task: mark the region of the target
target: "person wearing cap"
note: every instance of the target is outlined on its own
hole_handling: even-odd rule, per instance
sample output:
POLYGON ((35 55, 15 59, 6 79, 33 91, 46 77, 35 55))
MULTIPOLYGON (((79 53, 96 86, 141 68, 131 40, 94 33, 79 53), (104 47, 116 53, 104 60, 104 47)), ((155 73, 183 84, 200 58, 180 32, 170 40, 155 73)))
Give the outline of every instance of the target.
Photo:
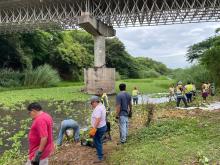
POLYGON ((37 165, 35 164, 42 165, 48 165, 49 160, 48 158, 53 150, 54 149, 53 138, 53 130, 52 132, 53 122, 52 117, 48 114, 44 112, 43 112, 42 108, 40 104, 35 102, 36 103, 31 103, 27 108, 30 116, 33 120, 30 131, 29 132, 28 138, 29 142, 29 158, 26 164, 27 165, 37 165))
POLYGON ((68 136, 66 132, 67 130, 72 129, 73 129, 74 133, 74 137, 73 135, 75 143, 79 142, 80 138, 79 136, 80 134, 80 129, 78 124, 75 120, 71 119, 66 119, 61 122, 61 123, 59 132, 57 141, 57 145, 60 146, 62 145, 63 137, 63 136, 65 133, 68 138, 68 136))
POLYGON ((106 122, 106 109, 104 105, 101 102, 98 96, 92 96, 90 100, 91 106, 93 111, 91 117, 91 122, 92 128, 91 128, 89 133, 91 137, 93 137, 94 144, 97 152, 98 158, 98 160, 93 162, 94 163, 101 163, 103 160, 103 149, 102 138, 105 133, 107 129, 106 122))

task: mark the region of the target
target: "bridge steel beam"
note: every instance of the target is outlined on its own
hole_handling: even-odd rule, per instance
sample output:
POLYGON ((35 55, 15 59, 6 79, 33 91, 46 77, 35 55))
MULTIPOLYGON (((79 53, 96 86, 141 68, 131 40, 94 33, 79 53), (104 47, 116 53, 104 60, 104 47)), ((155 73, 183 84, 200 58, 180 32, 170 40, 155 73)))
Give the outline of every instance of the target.
POLYGON ((65 29, 70 29, 78 26, 78 17, 81 16, 81 12, 89 12, 93 17, 109 26, 117 27, 138 26, 145 26, 162 25, 186 23, 209 22, 216 22, 220 20, 220 0, 0 0, 0 32, 4 33, 20 31, 30 31, 36 28, 40 27, 54 29, 58 28, 65 29))

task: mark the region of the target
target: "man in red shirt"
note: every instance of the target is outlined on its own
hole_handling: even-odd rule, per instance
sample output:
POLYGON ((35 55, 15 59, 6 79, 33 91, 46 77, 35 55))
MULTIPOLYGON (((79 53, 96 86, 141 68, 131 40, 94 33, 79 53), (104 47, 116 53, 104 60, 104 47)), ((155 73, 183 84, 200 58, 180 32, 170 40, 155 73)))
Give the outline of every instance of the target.
POLYGON ((32 103, 27 107, 29 114, 33 120, 31 128, 28 136, 29 144, 29 159, 26 164, 27 165, 48 165, 48 158, 53 150, 54 148, 52 131, 53 123, 52 117, 48 114, 42 111, 42 106, 38 103, 32 103))

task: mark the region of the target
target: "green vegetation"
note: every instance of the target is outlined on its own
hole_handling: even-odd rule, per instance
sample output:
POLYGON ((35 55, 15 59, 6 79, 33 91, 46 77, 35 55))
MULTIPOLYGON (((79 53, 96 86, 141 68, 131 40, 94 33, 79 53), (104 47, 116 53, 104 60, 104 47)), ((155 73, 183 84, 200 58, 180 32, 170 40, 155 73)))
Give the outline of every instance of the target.
POLYGON ((209 72, 210 77, 209 81, 215 81, 218 86, 219 86, 220 82, 220 75, 219 77, 220 69, 219 65, 220 57, 220 52, 219 54, 220 48, 220 36, 218 35, 219 29, 220 28, 216 29, 216 35, 205 40, 201 42, 195 44, 189 47, 188 51, 187 56, 188 61, 192 62, 194 61, 198 61, 199 64, 204 66, 209 72))
POLYGON ((1 92, 0 95, 0 99, 2 104, 6 106, 11 106, 17 103, 21 103, 27 101, 49 100, 64 100, 68 101, 72 100, 77 101, 85 101, 89 96, 80 92, 79 91, 81 86, 72 86, 68 87, 60 87, 46 88, 30 89, 16 90, 1 92))
POLYGON ((200 87, 202 82, 212 81, 212 78, 210 74, 209 70, 208 70, 202 65, 195 65, 191 67, 186 69, 177 69, 173 71, 174 79, 178 81, 180 80, 185 84, 189 81, 195 83, 195 84, 197 88, 200 87))
POLYGON ((55 86, 60 80, 60 78, 57 72, 57 71, 52 69, 51 66, 47 65, 42 65, 44 66, 38 66, 36 69, 32 70, 26 70, 24 73, 24 86, 31 87, 46 87, 55 86))
POLYGON ((108 39, 106 43, 106 63, 107 67, 112 67, 117 69, 115 70, 119 72, 119 73, 123 79, 128 78, 141 78, 158 77, 162 75, 165 75, 169 73, 169 69, 163 64, 159 62, 157 62, 151 59, 142 57, 136 57, 138 58, 133 57, 126 52, 124 44, 116 38, 112 39, 108 39))
POLYGON ((166 77, 159 77, 161 78, 157 78, 139 79, 127 79, 119 81, 117 81, 116 85, 116 89, 117 93, 119 91, 118 87, 120 83, 125 83, 127 87, 127 91, 130 92, 132 91, 135 86, 136 86, 141 93, 146 94, 153 93, 164 92, 168 92, 168 88, 170 84, 174 83, 174 80, 168 80, 168 78, 166 77))
POLYGON ((112 153, 109 159, 109 164, 116 165, 122 165, 129 164, 127 165, 138 164, 168 164, 166 165, 175 164, 192 164, 196 163, 201 164, 216 164, 219 160, 220 149, 219 146, 220 140, 218 134, 220 127, 219 122, 220 112, 205 112, 198 115, 187 116, 179 118, 174 116, 173 118, 169 117, 164 119, 159 119, 153 124, 149 127, 144 127, 135 132, 129 137, 128 142, 117 150, 112 153))
MULTIPOLYGON (((11 90, 5 91, 7 89, 3 89, 3 91, 4 92, 0 92, 0 103, 6 106, 11 106, 17 103, 21 103, 27 101, 49 100, 55 100, 76 101, 86 101, 89 97, 90 96, 79 91, 83 88, 83 87, 82 83, 64 82, 62 82, 58 84, 59 87, 46 88, 30 89, 11 90)), ((116 84, 116 92, 118 92, 119 91, 118 86, 120 83, 126 83, 127 85, 127 92, 131 92, 134 86, 138 87, 139 91, 143 93, 148 93, 167 92, 167 90, 168 86, 174 81, 170 80, 169 80, 165 77, 160 77, 160 78, 138 79, 127 79, 123 81, 118 81, 116 84)))
POLYGON ((18 87, 22 85, 22 81, 24 78, 24 74, 19 72, 20 71, 15 71, 11 69, 6 69, 8 68, 0 70, 0 78, 1 76, 0 82, 0 86, 3 87, 18 87))
MULTIPOLYGON (((79 81, 83 81, 83 69, 88 68, 93 66, 94 42, 92 36, 85 32, 80 30, 64 31, 52 31, 54 32, 39 30, 37 30, 32 33, 22 34, 18 33, 16 34, 0 35, 0 53, 1 57, 0 64, 0 69, 9 68, 17 73, 18 71, 22 73, 26 70, 31 70, 45 64, 49 65, 59 73, 60 77, 64 80, 79 81)), ((146 58, 135 58, 126 52, 124 44, 118 38, 113 38, 111 39, 107 39, 106 44, 106 63, 107 67, 114 67, 119 74, 116 78, 141 78, 158 77, 162 75, 166 75, 170 70, 162 63, 153 61, 152 59, 146 58)), ((23 84, 17 84, 12 77, 11 83, 14 87, 16 85, 18 86, 23 84)))
POLYGON ((0 74, 1 78, 0 82, 0 86, 4 88, 21 87, 19 88, 24 87, 28 88, 33 87, 49 87, 57 85, 57 84, 60 80, 60 78, 56 70, 55 70, 50 66, 46 64, 45 65, 39 66, 35 69, 30 69, 22 71, 24 72, 15 71, 11 69, 4 69, 0 70, 0 74))

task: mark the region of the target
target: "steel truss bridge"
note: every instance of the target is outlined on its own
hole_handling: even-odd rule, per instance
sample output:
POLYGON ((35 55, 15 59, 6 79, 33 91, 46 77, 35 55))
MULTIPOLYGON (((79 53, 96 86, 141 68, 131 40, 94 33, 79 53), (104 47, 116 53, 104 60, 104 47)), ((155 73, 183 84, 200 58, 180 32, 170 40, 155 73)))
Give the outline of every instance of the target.
POLYGON ((59 28, 64 29, 70 29, 78 26, 78 18, 82 13, 86 12, 98 20, 109 26, 117 27, 138 26, 164 25, 171 24, 206 22, 216 22, 220 20, 220 0, 0 0, 0 32, 2 33, 30 31, 36 28, 55 29, 59 28))

